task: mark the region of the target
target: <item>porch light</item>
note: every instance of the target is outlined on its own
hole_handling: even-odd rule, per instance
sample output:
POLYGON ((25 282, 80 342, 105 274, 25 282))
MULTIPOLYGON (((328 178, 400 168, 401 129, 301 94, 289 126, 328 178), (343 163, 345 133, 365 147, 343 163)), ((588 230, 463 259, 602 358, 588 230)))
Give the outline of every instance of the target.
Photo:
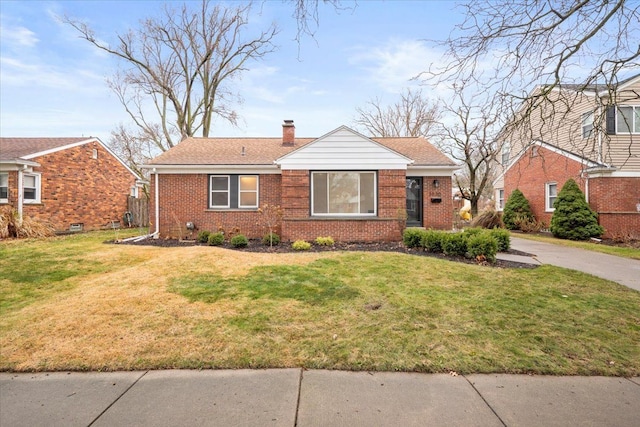
POLYGON ((439 181, 438 179, 434 179, 433 182, 433 186, 434 188, 438 188, 439 186, 439 181))

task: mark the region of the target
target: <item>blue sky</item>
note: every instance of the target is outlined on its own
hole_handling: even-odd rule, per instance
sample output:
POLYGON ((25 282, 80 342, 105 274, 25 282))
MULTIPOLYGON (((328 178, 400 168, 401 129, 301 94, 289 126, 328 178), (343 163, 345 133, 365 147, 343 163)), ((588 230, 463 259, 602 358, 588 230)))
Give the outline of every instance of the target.
MULTIPOLYGON (((404 88, 418 86, 410 79, 440 59, 440 52, 424 40, 445 38, 459 19, 454 3, 447 1, 358 1, 355 10, 337 11, 331 7, 320 6, 320 25, 314 39, 305 36, 299 46, 295 40, 296 28, 292 5, 276 0, 255 3, 254 25, 258 28, 275 20, 281 30, 275 42, 279 48, 260 62, 249 64, 250 71, 233 84, 243 98, 243 103, 235 106, 241 117, 239 129, 217 120, 212 136, 279 136, 283 119, 294 119, 298 136, 319 136, 341 125, 353 125, 357 107, 363 107, 369 99, 378 98, 385 102, 393 102, 404 88)), ((86 21, 101 40, 113 41, 116 34, 137 26, 140 20, 159 13, 163 2, 143 1, 1 1, 0 8, 0 136, 96 136, 106 142, 110 139, 110 131, 119 123, 127 124, 131 121, 104 81, 117 69, 118 61, 78 37, 76 30, 58 21, 57 17, 65 14, 86 21)), ((347 0, 345 6, 354 5, 347 0)))

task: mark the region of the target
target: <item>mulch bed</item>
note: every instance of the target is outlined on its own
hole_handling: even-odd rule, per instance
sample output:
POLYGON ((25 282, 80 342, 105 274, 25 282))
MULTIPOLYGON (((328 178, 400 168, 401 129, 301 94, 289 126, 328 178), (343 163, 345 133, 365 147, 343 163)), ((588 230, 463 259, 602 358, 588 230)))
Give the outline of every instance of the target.
MULTIPOLYGON (((501 260, 497 260, 493 264, 486 262, 477 262, 476 260, 463 257, 454 257, 439 253, 435 253, 427 252, 421 249, 408 248, 401 243, 395 242, 359 243, 358 242, 348 243, 336 242, 334 246, 325 246, 313 245, 308 252, 328 252, 351 251, 380 252, 394 252, 410 254, 418 256, 425 256, 470 264, 478 264, 502 268, 536 268, 538 265, 501 260)), ((265 245, 259 240, 250 240, 248 246, 244 248, 235 248, 227 242, 218 247, 232 250, 257 253, 289 253, 300 252, 292 249, 291 244, 284 243, 271 247, 265 245)), ((207 246, 208 245, 196 241, 188 240, 166 239, 155 239, 149 238, 136 242, 130 241, 108 242, 112 243, 149 246, 168 247, 207 246)), ((514 250, 510 250, 506 253, 517 255, 531 256, 529 254, 514 250)))

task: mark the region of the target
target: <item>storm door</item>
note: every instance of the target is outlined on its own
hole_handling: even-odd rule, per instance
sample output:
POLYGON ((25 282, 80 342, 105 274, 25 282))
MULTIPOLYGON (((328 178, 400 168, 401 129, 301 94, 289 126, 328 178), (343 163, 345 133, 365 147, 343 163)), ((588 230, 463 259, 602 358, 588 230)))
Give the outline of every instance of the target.
POLYGON ((422 177, 406 177, 406 199, 407 227, 421 227, 423 224, 423 206, 422 187, 423 181, 422 177))

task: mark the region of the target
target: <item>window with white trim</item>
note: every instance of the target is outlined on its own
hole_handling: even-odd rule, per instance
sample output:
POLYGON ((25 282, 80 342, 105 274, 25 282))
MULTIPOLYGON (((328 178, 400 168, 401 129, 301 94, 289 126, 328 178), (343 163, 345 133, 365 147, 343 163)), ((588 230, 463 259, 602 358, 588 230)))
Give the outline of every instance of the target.
POLYGON ((227 176, 210 176, 210 198, 209 207, 214 208, 230 208, 230 178, 227 174, 227 176))
POLYGON ((551 212, 555 210, 554 203, 557 197, 557 183, 554 182, 550 183, 545 183, 545 209, 547 212, 551 212))
POLYGON ((39 174, 28 174, 26 172, 23 176, 23 193, 24 203, 40 203, 41 199, 40 192, 40 182, 41 182, 39 174))
POLYGON ((504 189, 497 189, 496 202, 496 209, 499 211, 503 211, 504 207, 505 200, 504 199, 504 189))
POLYGON ((258 176, 239 176, 239 199, 238 208, 258 208, 258 176))
POLYGON ((224 208, 239 209, 258 208, 259 204, 259 175, 211 175, 209 183, 209 208, 215 209, 224 208))
POLYGON ((8 173, 0 173, 0 203, 8 203, 8 173))
POLYGON ((510 158, 510 146, 509 142, 505 142, 502 147, 501 158, 501 162, 503 166, 507 166, 509 162, 510 158))
POLYGON ((592 136, 594 124, 593 121, 593 112, 582 113, 581 120, 582 138, 588 138, 592 136))
POLYGON ((618 106, 616 113, 616 133, 640 133, 640 106, 618 106))
POLYGON ((331 172, 312 172, 311 189, 312 215, 367 216, 375 216, 377 212, 377 185, 376 172, 337 171, 331 172))

